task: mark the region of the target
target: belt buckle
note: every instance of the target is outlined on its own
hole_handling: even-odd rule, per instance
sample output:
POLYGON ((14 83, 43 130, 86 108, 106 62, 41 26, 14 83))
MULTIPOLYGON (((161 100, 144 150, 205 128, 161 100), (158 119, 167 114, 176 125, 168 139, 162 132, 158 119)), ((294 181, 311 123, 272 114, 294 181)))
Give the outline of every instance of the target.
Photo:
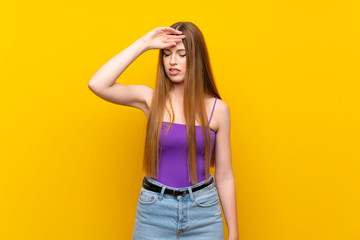
POLYGON ((175 195, 181 196, 185 196, 187 194, 186 190, 178 190, 176 191, 180 193, 181 194, 177 194, 175 195))

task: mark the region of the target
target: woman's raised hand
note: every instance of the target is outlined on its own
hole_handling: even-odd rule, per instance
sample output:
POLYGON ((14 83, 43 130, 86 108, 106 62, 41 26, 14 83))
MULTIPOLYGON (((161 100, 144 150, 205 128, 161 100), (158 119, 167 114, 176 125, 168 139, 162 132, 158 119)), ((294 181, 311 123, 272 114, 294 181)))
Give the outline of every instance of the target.
POLYGON ((162 49, 167 47, 171 47, 175 46, 178 42, 183 41, 181 40, 187 36, 183 35, 179 35, 183 33, 182 32, 173 28, 169 27, 159 27, 154 29, 145 35, 141 38, 145 44, 147 49, 162 49), (180 34, 178 35, 169 35, 171 34, 180 34))

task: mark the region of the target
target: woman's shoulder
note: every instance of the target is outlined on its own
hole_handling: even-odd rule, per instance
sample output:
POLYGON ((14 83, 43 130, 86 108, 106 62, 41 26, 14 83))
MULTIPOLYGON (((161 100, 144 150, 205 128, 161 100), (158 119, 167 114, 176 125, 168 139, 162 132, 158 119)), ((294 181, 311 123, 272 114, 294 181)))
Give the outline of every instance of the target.
POLYGON ((213 117, 215 117, 219 123, 226 121, 228 120, 226 119, 230 117, 230 108, 228 104, 223 100, 221 99, 217 99, 216 103, 214 107, 213 117))
POLYGON ((230 127, 230 110, 229 106, 224 100, 218 99, 217 98, 216 106, 215 106, 213 114, 214 122, 216 122, 217 132, 220 130, 222 131, 220 132, 227 132, 230 127), (222 130, 220 129, 224 129, 224 131, 222 130))
POLYGON ((208 96, 205 101, 214 108, 214 113, 216 108, 218 112, 221 111, 219 112, 229 111, 229 105, 223 100, 213 96, 208 96), (216 104, 215 102, 216 99, 216 104))
POLYGON ((230 116, 230 110, 228 105, 224 100, 214 97, 209 97, 206 101, 210 102, 207 104, 211 105, 212 116, 210 124, 210 128, 214 129, 217 132, 222 126, 227 125, 229 124, 230 116), (216 104, 215 102, 216 99, 216 104))
POLYGON ((225 101, 221 99, 217 99, 216 105, 219 105, 217 106, 220 111, 229 111, 229 106, 225 101))

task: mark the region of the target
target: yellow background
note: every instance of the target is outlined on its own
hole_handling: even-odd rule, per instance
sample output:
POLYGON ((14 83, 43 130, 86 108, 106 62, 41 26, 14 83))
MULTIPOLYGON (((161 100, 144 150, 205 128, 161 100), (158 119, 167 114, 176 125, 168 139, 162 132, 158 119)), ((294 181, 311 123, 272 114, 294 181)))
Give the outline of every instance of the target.
MULTIPOLYGON (((5 240, 91 240, 130 239, 134 222, 137 199, 143 175, 141 168, 145 133, 146 116, 140 110, 106 102, 92 93, 87 84, 92 75, 111 58, 151 30, 157 27, 170 25, 178 21, 193 21, 204 33, 220 95, 231 108, 231 137, 233 168, 236 180, 240 240, 360 240, 360 202, 359 79, 360 7, 358 1, 305 0, 289 1, 162 1, 2 1, 0 9, 1 31, 0 45, 1 63, 1 79, 0 206, 0 239, 5 240)), ((117 81, 123 84, 145 84, 154 88, 158 50, 150 50, 135 60, 117 81)))

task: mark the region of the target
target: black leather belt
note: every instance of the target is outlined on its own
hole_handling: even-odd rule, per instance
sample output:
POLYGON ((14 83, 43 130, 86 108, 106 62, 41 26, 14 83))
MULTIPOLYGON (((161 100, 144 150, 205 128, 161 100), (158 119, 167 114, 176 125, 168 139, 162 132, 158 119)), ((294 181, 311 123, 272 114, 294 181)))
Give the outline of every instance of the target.
MULTIPOLYGON (((145 189, 160 193, 162 189, 162 187, 156 185, 150 182, 144 177, 143 180, 142 185, 145 189)), ((174 190, 166 188, 164 192, 164 194, 167 194, 175 196, 184 196, 190 192, 187 190, 174 190)), ((192 188, 191 187, 192 192, 195 192, 211 184, 214 180, 215 179, 211 178, 210 181, 206 182, 206 183, 196 187, 192 188)))

